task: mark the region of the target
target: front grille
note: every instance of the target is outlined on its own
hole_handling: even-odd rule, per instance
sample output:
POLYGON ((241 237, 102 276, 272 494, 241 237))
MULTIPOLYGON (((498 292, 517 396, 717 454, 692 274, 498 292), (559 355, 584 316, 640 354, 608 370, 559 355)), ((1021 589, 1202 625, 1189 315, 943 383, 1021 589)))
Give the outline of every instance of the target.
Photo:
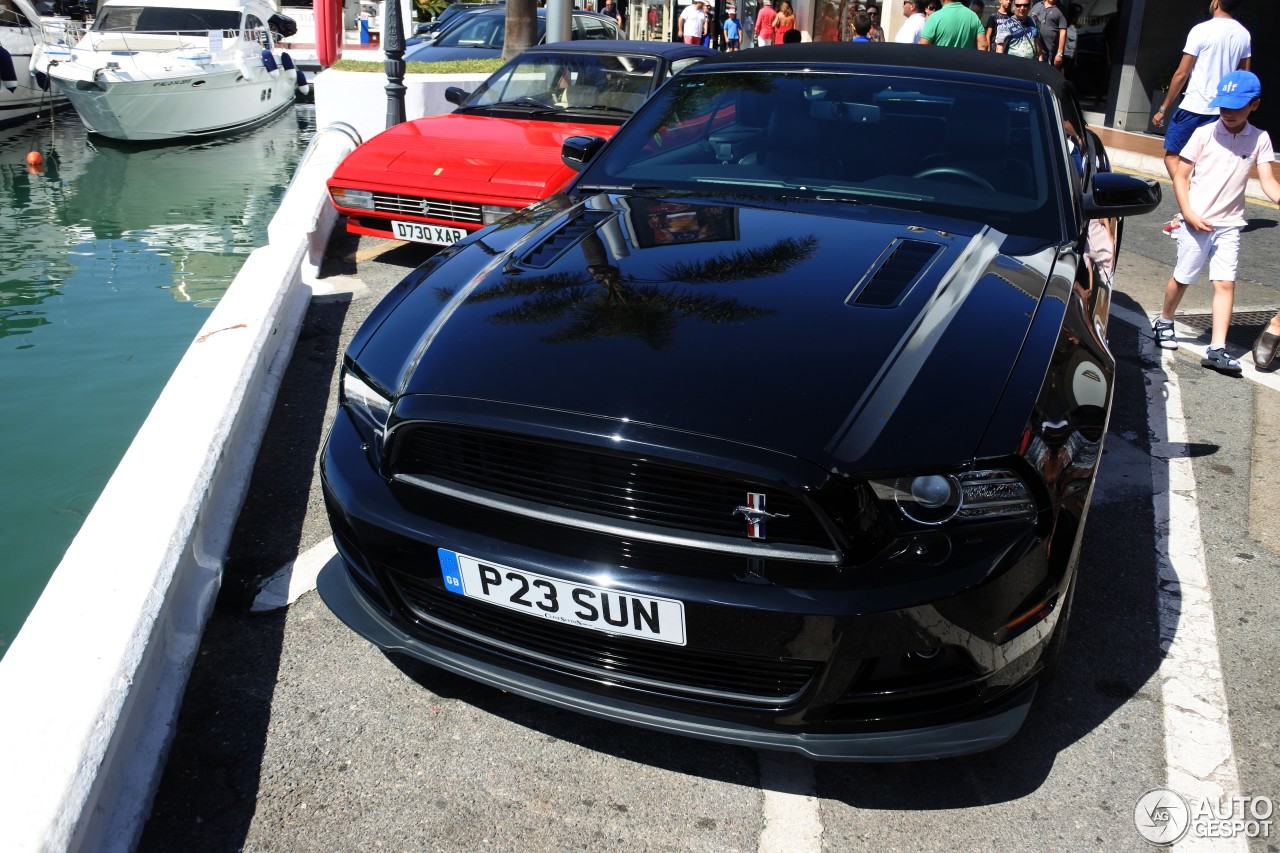
POLYGON ((767 494, 766 510, 779 516, 768 520, 764 537, 770 542, 831 550, 834 544, 805 499, 780 487, 640 456, 504 433, 445 424, 409 424, 398 431, 392 462, 392 475, 431 477, 540 506, 694 534, 749 541, 746 519, 734 511, 748 503, 748 491, 767 494))
POLYGON ((407 215, 457 222, 481 224, 482 220, 481 206, 476 204, 390 193, 375 193, 373 197, 375 210, 381 213, 407 215))
POLYGON ((507 654, 515 654, 538 665, 555 665, 587 676, 679 695, 776 705, 802 691, 817 670, 818 661, 727 654, 638 641, 506 612, 501 608, 478 604, 414 576, 389 570, 398 594, 416 616, 431 626, 482 641, 507 654))

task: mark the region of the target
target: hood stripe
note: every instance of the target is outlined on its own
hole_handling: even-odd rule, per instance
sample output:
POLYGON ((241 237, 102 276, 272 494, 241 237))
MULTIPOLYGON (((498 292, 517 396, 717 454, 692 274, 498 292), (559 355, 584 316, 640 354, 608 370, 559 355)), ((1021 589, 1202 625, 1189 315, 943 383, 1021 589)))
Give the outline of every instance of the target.
POLYGON ((554 218, 542 226, 532 230, 508 249, 496 254, 461 287, 435 316, 415 346, 412 357, 407 360, 397 379, 395 393, 402 393, 417 370, 423 356, 440 331, 458 309, 467 301, 474 291, 486 281, 494 270, 507 263, 510 258, 517 256, 530 244, 542 239, 543 235, 549 232, 553 233, 563 226, 563 216, 554 218))

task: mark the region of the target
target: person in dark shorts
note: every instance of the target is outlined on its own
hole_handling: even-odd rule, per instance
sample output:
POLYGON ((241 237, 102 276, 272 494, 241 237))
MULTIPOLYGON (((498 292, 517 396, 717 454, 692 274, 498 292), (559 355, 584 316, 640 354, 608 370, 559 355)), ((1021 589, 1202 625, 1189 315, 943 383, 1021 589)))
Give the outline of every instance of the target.
POLYGON ((727 17, 723 26, 723 31, 727 46, 727 52, 737 52, 740 48, 742 27, 736 16, 736 9, 731 7, 727 11, 727 17))
MULTIPOLYGON (((1218 83, 1225 74, 1235 70, 1249 70, 1251 66, 1251 38, 1247 29, 1235 19, 1234 15, 1243 4, 1243 0, 1211 0, 1212 17, 1190 30, 1180 63, 1173 76, 1161 107, 1153 116, 1152 123, 1158 127, 1166 127, 1164 142, 1166 168, 1171 180, 1177 167, 1180 153, 1196 129, 1217 119, 1219 111, 1208 104, 1216 96, 1218 83), (1186 92, 1176 112, 1167 120, 1167 114, 1185 85, 1186 92)), ((1164 226, 1164 233, 1174 238, 1182 223, 1180 215, 1164 226)))

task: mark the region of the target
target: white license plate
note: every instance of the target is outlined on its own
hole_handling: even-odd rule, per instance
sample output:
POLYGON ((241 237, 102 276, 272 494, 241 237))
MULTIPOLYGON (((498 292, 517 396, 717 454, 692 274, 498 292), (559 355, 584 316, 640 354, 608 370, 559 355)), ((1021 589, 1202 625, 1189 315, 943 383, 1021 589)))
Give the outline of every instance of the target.
POLYGON ((391 221, 393 232, 396 239, 443 246, 451 245, 466 236, 467 232, 462 229, 416 222, 398 221, 391 221))
POLYGON ((482 561, 444 549, 438 550, 445 587, 449 591, 533 616, 593 630, 640 639, 679 645, 686 643, 682 601, 640 595, 614 589, 579 584, 482 561))

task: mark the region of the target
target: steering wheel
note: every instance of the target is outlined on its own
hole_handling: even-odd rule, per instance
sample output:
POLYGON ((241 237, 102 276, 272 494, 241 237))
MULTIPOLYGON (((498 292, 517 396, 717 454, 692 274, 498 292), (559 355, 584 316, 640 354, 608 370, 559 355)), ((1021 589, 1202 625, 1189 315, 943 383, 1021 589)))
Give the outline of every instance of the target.
POLYGON ((912 176, 917 179, 923 179, 936 176, 948 176, 959 177, 990 191, 995 191, 995 187, 983 177, 969 170, 960 167, 950 166, 940 166, 925 169, 912 176))

